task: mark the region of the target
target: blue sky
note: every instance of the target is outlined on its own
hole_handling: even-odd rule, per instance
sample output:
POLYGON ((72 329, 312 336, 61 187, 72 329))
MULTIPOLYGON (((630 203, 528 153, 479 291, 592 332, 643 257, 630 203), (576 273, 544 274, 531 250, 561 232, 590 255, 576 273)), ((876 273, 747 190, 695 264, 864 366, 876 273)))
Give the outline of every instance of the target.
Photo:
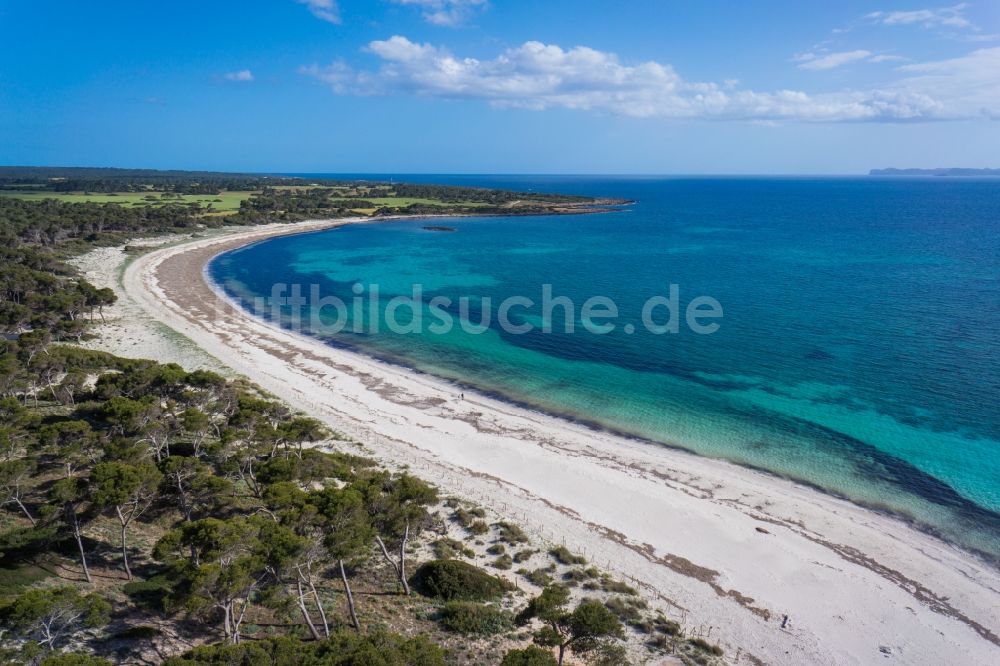
POLYGON ((935 4, 917 0, 902 2, 742 2, 705 0, 521 2, 494 0, 267 0, 256 2, 30 2, 0 1, 0 164, 88 165, 295 172, 564 173, 861 173, 880 166, 1000 166, 1000 1, 935 4))

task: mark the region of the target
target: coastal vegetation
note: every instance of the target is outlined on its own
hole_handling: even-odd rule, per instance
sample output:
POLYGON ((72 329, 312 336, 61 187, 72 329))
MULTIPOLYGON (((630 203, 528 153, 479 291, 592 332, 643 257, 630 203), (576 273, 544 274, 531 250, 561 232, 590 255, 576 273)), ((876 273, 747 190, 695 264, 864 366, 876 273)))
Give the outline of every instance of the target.
POLYGON ((598 200, 588 197, 426 184, 387 183, 230 174, 167 172, 140 170, 94 169, 0 168, 0 203, 4 217, 23 225, 34 209, 26 202, 46 202, 45 216, 62 219, 57 228, 46 228, 50 235, 87 235, 109 231, 162 232, 180 228, 275 222, 292 222, 312 218, 330 218, 359 216, 468 214, 489 215, 517 215, 577 212, 625 202, 614 200, 598 200), (67 209, 65 204, 86 204, 67 209))
MULTIPOLYGON (((456 498, 441 498, 436 488, 401 469, 385 469, 366 457, 362 448, 245 381, 156 361, 123 358, 77 346, 116 300, 113 290, 90 285, 64 260, 74 253, 148 234, 185 232, 221 223, 196 205, 91 203, 0 196, 0 326, 4 335, 0 350, 0 663, 99 665, 109 663, 230 664, 552 664, 571 657, 602 664, 624 664, 671 651, 688 663, 718 662, 715 646, 686 641, 677 623, 647 609, 637 592, 567 549, 536 543, 513 521, 456 498)), ((332 192, 303 187, 283 191, 267 188, 226 220, 246 225, 311 216, 332 192)), ((91 181, 76 173, 55 177, 87 191, 132 191, 147 187, 191 192, 206 187, 198 176, 128 177, 103 172, 91 181)), ((476 189, 392 186, 393 196, 464 204, 478 195, 483 206, 509 205, 520 194, 484 194, 476 189)), ((39 174, 0 173, 4 187, 19 187, 39 174)), ((371 192, 371 185, 337 185, 345 201, 371 192)), ((233 187, 246 187, 250 181, 232 175, 233 187)))

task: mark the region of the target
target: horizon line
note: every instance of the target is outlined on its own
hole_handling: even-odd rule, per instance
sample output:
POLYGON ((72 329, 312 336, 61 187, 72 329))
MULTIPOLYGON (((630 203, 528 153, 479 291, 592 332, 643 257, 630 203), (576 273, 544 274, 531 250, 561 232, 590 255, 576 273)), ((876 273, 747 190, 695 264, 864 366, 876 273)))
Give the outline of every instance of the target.
MULTIPOLYGON (((198 168, 178 168, 96 165, 0 164, 0 169, 105 169, 224 174, 231 175, 280 176, 300 177, 307 176, 331 176, 354 177, 377 176, 440 176, 444 177, 465 176, 500 177, 648 178, 852 178, 873 177, 872 171, 896 170, 901 172, 910 171, 981 170, 998 170, 990 167, 881 167, 871 169, 867 172, 835 173, 741 172, 693 172, 653 173, 631 172, 526 172, 500 171, 496 172, 478 171, 331 171, 307 170, 222 170, 198 168)), ((881 178, 890 177, 943 177, 929 174, 900 173, 876 176, 881 178)), ((998 177, 985 174, 978 176, 983 178, 998 177)))

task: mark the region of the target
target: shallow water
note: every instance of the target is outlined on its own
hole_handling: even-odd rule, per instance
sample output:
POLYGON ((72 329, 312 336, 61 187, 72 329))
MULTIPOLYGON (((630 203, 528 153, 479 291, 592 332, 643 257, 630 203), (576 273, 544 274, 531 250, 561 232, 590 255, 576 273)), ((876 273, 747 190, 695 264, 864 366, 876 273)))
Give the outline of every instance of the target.
MULTIPOLYGON (((223 255, 209 266, 213 278, 249 305, 254 296, 269 295, 274 283, 318 284, 319 294, 343 299, 347 329, 327 339, 548 410, 632 434, 772 471, 903 515, 952 540, 996 558, 1000 552, 1000 181, 925 179, 726 179, 451 177, 457 183, 625 197, 639 202, 616 213, 554 217, 457 219, 446 222, 455 232, 425 231, 426 221, 389 222, 274 239, 223 255), (423 285, 423 334, 397 334, 385 330, 350 333, 355 321, 369 321, 371 285, 379 285, 378 313, 394 295, 411 295, 414 282, 423 285), (433 296, 470 297, 469 319, 479 322, 484 299, 491 299, 493 319, 485 333, 468 333, 458 325, 445 335, 426 330, 435 317, 425 306, 433 296), (668 294, 669 284, 679 285, 680 332, 656 335, 643 328, 640 314, 646 298, 668 294), (725 311, 718 332, 700 336, 683 325, 683 306, 700 294, 716 298, 725 311), (595 294, 612 298, 619 310, 614 332, 598 335, 580 330, 579 306, 595 294), (561 307, 547 320, 540 308, 543 283, 576 303, 575 333, 564 333, 561 307), (537 305, 510 311, 512 324, 532 324, 536 330, 521 335, 502 330, 496 320, 496 305, 511 295, 529 296, 537 305), (357 285, 363 286, 361 311, 352 311, 357 285), (537 330, 548 320, 552 333, 537 330)), ((413 324, 408 308, 400 308, 398 320, 413 324)), ((332 324, 334 309, 326 307, 323 321, 332 324)), ((287 307, 280 315, 291 326, 287 307)))

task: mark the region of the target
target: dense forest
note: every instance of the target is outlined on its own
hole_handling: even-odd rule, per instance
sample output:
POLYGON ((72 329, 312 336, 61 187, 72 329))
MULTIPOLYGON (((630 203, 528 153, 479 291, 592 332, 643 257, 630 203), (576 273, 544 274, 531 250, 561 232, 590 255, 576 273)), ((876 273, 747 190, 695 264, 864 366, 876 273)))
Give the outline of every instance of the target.
POLYGON ((223 221, 197 217, 197 210, 184 206, 126 208, 115 204, 87 203, 68 203, 57 200, 25 201, 0 195, 0 240, 6 247, 19 246, 79 250, 86 246, 69 247, 69 242, 100 243, 114 243, 137 234, 172 232, 204 226, 221 226, 223 221))
MULTIPOLYGON (((592 566, 562 546, 536 544, 513 522, 456 498, 440 497, 437 489, 403 470, 384 469, 365 456, 361 448, 246 382, 166 363, 122 358, 76 346, 116 300, 113 290, 92 286, 64 261, 68 255, 145 234, 190 230, 208 222, 188 208, 125 208, 118 205, 8 199, 0 196, 0 329, 0 575, 0 663, 95 666, 113 663, 334 665, 555 664, 571 659, 610 666, 670 652, 685 663, 718 663, 722 650, 698 638, 687 638, 679 624, 648 608, 635 589, 592 566)), ((264 206, 225 222, 274 221, 264 206)), ((288 195, 308 201, 301 214, 324 202, 308 188, 288 195)))

